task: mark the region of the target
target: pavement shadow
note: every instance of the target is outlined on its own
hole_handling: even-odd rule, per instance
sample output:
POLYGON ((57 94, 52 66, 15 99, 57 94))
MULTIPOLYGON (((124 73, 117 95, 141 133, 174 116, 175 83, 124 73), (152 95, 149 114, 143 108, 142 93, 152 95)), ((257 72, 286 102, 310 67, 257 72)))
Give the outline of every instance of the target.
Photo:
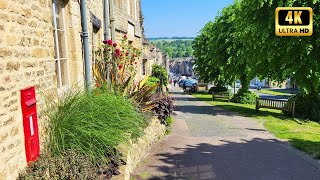
MULTIPOLYGON (((215 106, 209 104, 204 106, 190 105, 186 105, 180 104, 176 105, 176 111, 180 111, 186 113, 200 114, 211 115, 219 115, 234 116, 238 116, 240 115, 246 117, 268 116, 272 116, 283 120, 287 119, 291 116, 286 115, 282 113, 273 112, 263 108, 259 109, 259 112, 256 112, 255 109, 239 106, 234 105, 231 103, 227 104, 226 104, 215 106)), ((179 97, 175 97, 175 100, 180 101, 195 101, 210 102, 213 100, 210 98, 203 97, 199 98, 191 98, 187 96, 185 97, 177 96, 179 97)), ((222 102, 228 102, 228 100, 224 98, 216 98, 215 101, 222 102)))
POLYGON ((280 179, 320 179, 320 170, 310 164, 295 154, 289 151, 279 144, 283 143, 273 139, 264 139, 256 138, 251 140, 243 140, 240 142, 222 141, 220 145, 214 145, 205 143, 201 143, 196 145, 188 145, 184 148, 172 147, 172 152, 156 154, 158 160, 159 159, 166 164, 158 165, 152 163, 152 167, 166 176, 156 176, 145 178, 150 180, 175 179, 226 179, 249 180, 263 179, 264 180, 271 179, 275 180, 280 179))
POLYGON ((280 114, 275 112, 271 112, 260 108, 258 114, 254 109, 243 107, 231 105, 223 105, 215 106, 209 105, 205 106, 189 105, 176 105, 176 109, 174 110, 179 111, 184 113, 199 114, 206 115, 210 115, 217 116, 215 115, 235 116, 253 117, 262 116, 266 116, 264 117, 271 116, 276 117, 283 120, 288 119, 288 116, 283 115, 285 114, 280 114))

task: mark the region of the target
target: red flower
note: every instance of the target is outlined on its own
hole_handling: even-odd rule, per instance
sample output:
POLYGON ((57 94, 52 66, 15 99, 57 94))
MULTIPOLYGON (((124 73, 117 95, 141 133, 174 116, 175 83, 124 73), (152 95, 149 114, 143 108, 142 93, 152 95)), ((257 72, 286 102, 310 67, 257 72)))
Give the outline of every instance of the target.
POLYGON ((137 62, 134 63, 137 64, 137 62))
POLYGON ((120 70, 121 68, 122 70, 123 65, 121 64, 118 66, 120 70))
POLYGON ((101 87, 101 84, 100 83, 96 83, 95 86, 97 87, 101 87))
POLYGON ((110 47, 112 44, 112 40, 104 40, 103 42, 104 44, 108 44, 110 47))
POLYGON ((133 62, 132 58, 130 61, 131 65, 133 62))
POLYGON ((113 46, 116 47, 117 47, 117 43, 113 43, 113 46))
POLYGON ((126 34, 122 37, 125 39, 127 39, 127 35, 126 34))
POLYGON ((116 49, 115 51, 116 53, 120 53, 120 49, 116 49))
POLYGON ((115 57, 118 57, 120 54, 121 53, 115 53, 115 57))
POLYGON ((132 56, 134 59, 135 55, 135 54, 133 54, 132 56))

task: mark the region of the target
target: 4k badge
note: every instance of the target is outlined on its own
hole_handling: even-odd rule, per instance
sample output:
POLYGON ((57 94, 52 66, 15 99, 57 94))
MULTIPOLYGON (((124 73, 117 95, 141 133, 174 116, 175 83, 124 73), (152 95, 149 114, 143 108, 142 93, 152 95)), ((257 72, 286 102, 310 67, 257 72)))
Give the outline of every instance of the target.
POLYGON ((313 25, 312 8, 308 7, 278 7, 275 12, 276 16, 275 17, 275 32, 277 36, 311 36, 313 33, 313 25))

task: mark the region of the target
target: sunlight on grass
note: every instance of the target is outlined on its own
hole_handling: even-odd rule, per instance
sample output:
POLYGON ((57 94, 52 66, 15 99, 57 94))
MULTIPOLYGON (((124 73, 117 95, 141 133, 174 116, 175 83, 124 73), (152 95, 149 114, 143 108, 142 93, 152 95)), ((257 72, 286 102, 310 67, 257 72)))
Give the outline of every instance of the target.
POLYGON ((207 94, 194 94, 193 96, 199 99, 207 102, 212 105, 220 107, 224 109, 236 112, 244 116, 251 117, 263 121, 266 128, 277 137, 283 139, 287 140, 295 147, 302 150, 315 157, 320 159, 320 124, 315 122, 303 121, 296 119, 291 118, 282 114, 280 110, 263 109, 259 109, 259 113, 255 113, 255 105, 241 104, 233 103, 229 103, 223 99, 216 99, 216 101, 210 101, 211 95, 207 94))

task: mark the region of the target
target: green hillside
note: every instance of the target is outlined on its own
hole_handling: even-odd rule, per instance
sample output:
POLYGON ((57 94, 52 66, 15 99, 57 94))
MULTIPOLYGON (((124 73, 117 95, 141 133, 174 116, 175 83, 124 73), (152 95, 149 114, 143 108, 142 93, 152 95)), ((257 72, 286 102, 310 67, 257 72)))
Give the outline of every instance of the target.
POLYGON ((192 46, 193 38, 183 37, 181 38, 151 38, 148 40, 158 48, 165 52, 167 52, 170 58, 189 57, 190 57, 193 55, 193 51, 192 46))

